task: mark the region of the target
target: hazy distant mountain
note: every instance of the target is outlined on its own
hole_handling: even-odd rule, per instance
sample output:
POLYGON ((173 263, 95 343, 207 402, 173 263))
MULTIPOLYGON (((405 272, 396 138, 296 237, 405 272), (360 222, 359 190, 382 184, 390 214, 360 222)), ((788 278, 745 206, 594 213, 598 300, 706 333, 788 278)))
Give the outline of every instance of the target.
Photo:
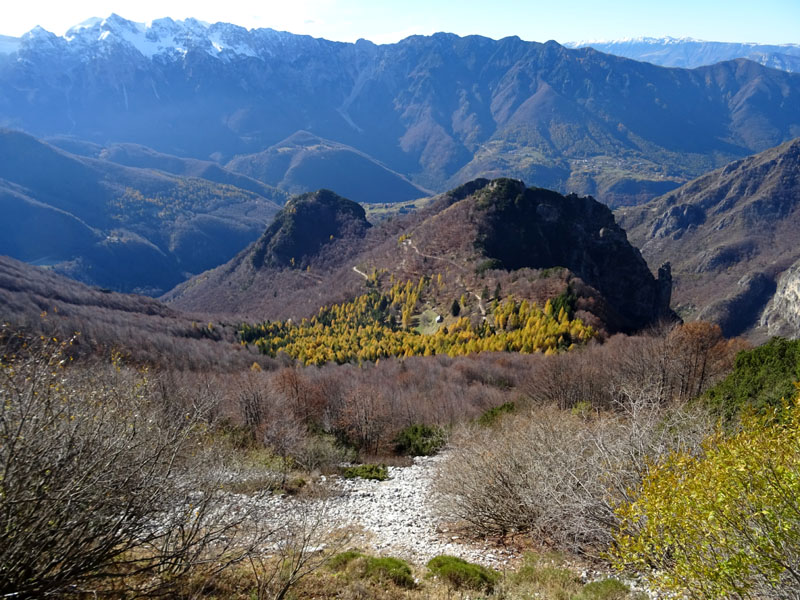
POLYGON ((237 156, 226 165, 230 170, 239 172, 283 190, 290 194, 298 194, 323 188, 333 189, 353 201, 367 203, 394 203, 428 196, 432 193, 415 185, 406 178, 382 165, 364 153, 342 144, 319 138, 307 132, 301 131, 257 154, 237 156))
POLYGON ((591 47, 601 52, 647 62, 662 66, 692 68, 740 58, 745 58, 768 67, 796 73, 800 71, 800 44, 769 45, 750 43, 735 43, 704 41, 691 38, 662 38, 640 37, 622 40, 567 42, 565 46, 571 48, 591 47))
POLYGON ((727 335, 735 335, 752 330, 761 322, 778 334, 800 336, 800 301, 797 266, 800 262, 800 138, 750 157, 729 164, 645 205, 618 210, 617 216, 632 242, 639 247, 652 268, 671 260, 674 279, 674 304, 683 317, 717 321, 727 335), (763 319, 762 314, 776 291, 780 287, 778 299, 772 303, 763 319))
POLYGON ((0 55, 4 54, 8 54, 16 52, 20 47, 21 42, 20 38, 17 38, 8 36, 0 35, 0 55))
MULTIPOLYGON (((165 154, 225 162, 237 155, 254 155, 275 147, 301 131, 333 145, 325 153, 335 165, 326 172, 342 180, 341 169, 371 168, 376 180, 396 174, 427 190, 441 191, 479 176, 513 176, 547 188, 591 194, 612 204, 647 200, 711 169, 800 135, 800 77, 739 60, 693 70, 667 69, 583 49, 569 50, 552 41, 542 45, 513 37, 500 40, 444 34, 410 37, 396 44, 339 43, 265 29, 249 31, 232 25, 161 19, 145 27, 115 16, 92 20, 59 37, 37 28, 22 37, 16 53, 0 55, 0 123, 45 136, 71 135, 106 147, 119 142, 138 143, 165 154)), ((310 186, 310 178, 319 176, 324 155, 300 153, 297 168, 283 172, 289 188, 310 186)), ((317 178, 312 186, 337 187, 317 178)), ((267 156, 270 169, 280 163, 267 156)))
MULTIPOLYGON (((154 294, 162 293, 189 276, 224 262, 257 237, 279 209, 270 198, 282 199, 284 194, 255 181, 249 180, 262 194, 228 184, 214 182, 198 177, 182 177, 155 170, 126 167, 104 160, 75 156, 19 132, 0 130, 0 205, 3 217, 0 221, 0 253, 25 261, 48 266, 82 281, 121 291, 137 291, 154 294)), ((243 176, 231 174, 233 180, 247 180, 243 176)))

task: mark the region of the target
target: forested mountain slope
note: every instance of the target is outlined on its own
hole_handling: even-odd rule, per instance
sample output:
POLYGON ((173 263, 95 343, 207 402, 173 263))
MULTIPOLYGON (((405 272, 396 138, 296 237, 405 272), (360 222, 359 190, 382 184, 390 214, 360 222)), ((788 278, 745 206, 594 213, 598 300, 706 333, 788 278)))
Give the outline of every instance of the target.
POLYGON ((79 280, 120 291, 136 291, 152 294, 163 293, 190 275, 220 264, 256 238, 279 208, 272 199, 283 199, 282 193, 251 180, 249 186, 261 193, 193 176, 179 176, 149 169, 127 167, 104 160, 75 156, 20 132, 0 129, 0 203, 3 207, 3 218, 0 222, 0 252, 31 263, 50 266, 79 280))
POLYGON ((408 315, 395 315, 405 328, 413 322, 435 331, 443 316, 469 316, 479 322, 487 320, 503 298, 538 302, 539 306, 563 293, 568 306, 600 329, 632 331, 669 316, 669 278, 666 272, 656 281, 638 251, 627 242, 624 231, 617 226, 610 209, 591 199, 525 186, 521 181, 478 179, 438 197, 418 213, 369 226, 361 207, 326 190, 292 199, 261 238, 228 263, 185 282, 164 297, 176 307, 194 310, 226 310, 246 314, 255 319, 301 319, 314 315, 321 306, 342 303, 373 289, 386 292, 398 285, 419 288, 415 295, 404 292, 408 315))
MULTIPOLYGON (((60 37, 36 28, 5 54, 0 54, 0 123, 44 136, 68 134, 106 146, 115 142, 134 142, 164 153, 225 162, 237 155, 257 154, 301 131, 358 152, 337 154, 338 159, 376 163, 424 188, 440 192, 476 177, 510 176, 564 192, 591 194, 608 204, 629 204, 649 199, 724 163, 768 148, 800 134, 800 75, 778 71, 741 59, 692 70, 665 68, 604 54, 589 48, 571 50, 557 44, 443 34, 412 36, 396 44, 339 43, 265 29, 250 31, 227 24, 162 19, 145 26, 114 16, 85 23, 60 37)), ((309 187, 316 169, 292 173, 288 185, 309 187)), ((336 181, 313 181, 313 185, 336 189, 336 181)))

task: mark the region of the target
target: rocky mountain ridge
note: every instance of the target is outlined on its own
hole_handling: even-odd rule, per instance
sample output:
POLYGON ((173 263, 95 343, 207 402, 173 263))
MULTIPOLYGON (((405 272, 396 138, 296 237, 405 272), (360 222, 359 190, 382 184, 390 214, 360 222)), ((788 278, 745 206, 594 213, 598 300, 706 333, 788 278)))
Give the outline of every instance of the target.
POLYGON ((454 299, 462 298, 461 315, 482 319, 490 308, 492 290, 505 296, 543 303, 560 294, 571 296, 578 315, 608 331, 634 331, 672 315, 669 306, 671 280, 667 269, 654 279, 638 250, 631 246, 608 208, 592 199, 525 186, 521 181, 478 179, 437 197, 419 213, 388 220, 368 229, 360 207, 327 191, 308 194, 291 201, 259 240, 226 264, 188 280, 164 297, 171 305, 184 310, 225 310, 261 319, 296 321, 314 315, 320 306, 345 302, 375 287, 425 280, 437 282, 427 302, 431 314, 449 314, 454 299), (329 230, 336 222, 341 224, 333 234, 329 230), (313 248, 301 257, 299 248, 313 248))
POLYGON ((540 44, 513 37, 500 40, 444 34, 413 36, 395 44, 379 46, 363 40, 351 45, 269 30, 246 30, 229 25, 161 20, 144 27, 114 15, 78 26, 63 38, 38 29, 25 35, 15 51, 0 56, 0 123, 45 137, 68 134, 106 146, 120 141, 141 144, 162 153, 224 163, 238 155, 255 155, 301 131, 351 149, 426 190, 442 191, 477 177, 510 176, 563 192, 590 194, 609 204, 630 204, 649 199, 726 162, 768 148, 800 134, 800 75, 779 72, 742 59, 694 70, 665 69, 585 49, 569 50, 554 42, 540 44))
POLYGON ((779 44, 735 43, 708 41, 691 38, 654 37, 640 37, 619 40, 566 42, 565 46, 571 48, 591 47, 601 52, 668 67, 693 68, 743 58, 756 62, 765 66, 790 72, 800 72, 800 44, 793 43, 779 44))
MULTIPOLYGON (((791 267, 800 257, 798 234, 800 230, 800 138, 758 154, 729 164, 643 206, 620 209, 616 217, 653 268, 665 261, 670 261, 675 279, 675 300, 677 309, 682 316, 719 322, 727 336, 750 332, 760 336, 759 323, 794 322, 799 306, 791 300, 791 267), (782 281, 783 309, 780 317, 771 309, 770 316, 762 317, 762 313, 775 294, 778 281, 782 281)), ((793 336, 800 335, 800 330, 794 330, 793 336)))

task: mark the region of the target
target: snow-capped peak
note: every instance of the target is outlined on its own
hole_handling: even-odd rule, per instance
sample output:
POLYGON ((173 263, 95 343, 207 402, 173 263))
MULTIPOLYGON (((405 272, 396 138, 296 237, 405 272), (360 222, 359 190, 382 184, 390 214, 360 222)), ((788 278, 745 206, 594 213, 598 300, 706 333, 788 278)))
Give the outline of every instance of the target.
POLYGON ((568 42, 564 44, 567 47, 576 48, 595 45, 632 44, 670 45, 684 43, 704 43, 706 41, 690 37, 682 37, 678 38, 669 36, 659 37, 639 36, 637 37, 630 37, 615 39, 600 39, 582 40, 574 42, 568 42))
POLYGON ((211 25, 193 18, 182 20, 174 20, 168 17, 154 20, 147 23, 128 21, 115 13, 106 18, 91 18, 69 29, 63 37, 69 47, 75 48, 96 47, 102 48, 112 44, 123 44, 133 48, 148 59, 157 55, 174 56, 185 56, 188 51, 194 49, 202 50, 213 56, 228 58, 232 56, 257 56, 247 29, 223 23, 211 25))

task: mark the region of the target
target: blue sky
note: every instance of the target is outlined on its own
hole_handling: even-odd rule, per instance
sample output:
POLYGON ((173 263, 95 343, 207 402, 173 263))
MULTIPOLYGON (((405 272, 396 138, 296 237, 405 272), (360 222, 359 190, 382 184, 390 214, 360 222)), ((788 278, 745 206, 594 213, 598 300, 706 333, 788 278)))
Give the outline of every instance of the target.
POLYGON ((18 3, 6 2, 0 17, 0 34, 19 35, 38 25, 60 34, 69 27, 93 16, 107 17, 112 11, 133 21, 146 21, 165 16, 178 19, 192 16, 208 22, 225 21, 248 27, 267 27, 342 41, 353 41, 362 37, 380 43, 394 42, 410 35, 447 31, 462 35, 479 34, 495 38, 516 35, 526 40, 543 41, 554 39, 560 42, 646 36, 692 37, 709 40, 772 43, 800 43, 800 0, 661 0, 574 0, 563 2, 556 0, 460 0, 407 0, 387 2, 383 0, 221 0, 215 2, 188 0, 53 0, 47 1, 30 0, 18 3))

